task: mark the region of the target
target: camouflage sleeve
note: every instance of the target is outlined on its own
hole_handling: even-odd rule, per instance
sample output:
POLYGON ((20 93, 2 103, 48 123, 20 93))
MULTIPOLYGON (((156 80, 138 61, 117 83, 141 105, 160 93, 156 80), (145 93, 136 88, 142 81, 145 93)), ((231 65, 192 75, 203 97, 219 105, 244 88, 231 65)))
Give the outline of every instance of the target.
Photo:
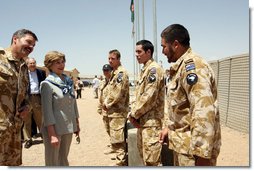
POLYGON ((25 106, 27 106, 29 109, 30 112, 31 108, 31 107, 29 103, 28 91, 29 79, 27 66, 25 64, 21 64, 20 73, 19 72, 18 83, 18 91, 16 101, 17 106, 17 110, 22 107, 25 106))
POLYGON ((169 126, 170 119, 169 118, 169 109, 167 99, 167 94, 165 97, 164 109, 164 113, 163 122, 162 128, 165 128, 169 126))
POLYGON ((135 102, 133 111, 132 112, 132 116, 136 119, 140 118, 141 116, 145 114, 153 108, 156 104, 159 92, 160 87, 159 86, 162 78, 159 75, 155 68, 152 68, 147 77, 144 84, 146 84, 144 87, 144 88, 140 94, 139 100, 135 102), (155 69, 155 72, 157 73, 153 73, 152 69, 155 69))
POLYGON ((129 87, 128 83, 129 85, 128 77, 127 73, 123 72, 119 72, 116 79, 114 84, 109 83, 109 87, 110 94, 109 92, 104 102, 104 104, 108 110, 109 108, 115 104, 117 104, 121 99, 123 95, 126 91, 127 87, 128 89, 129 87))
POLYGON ((56 122, 55 123, 55 118, 53 114, 52 99, 53 90, 51 88, 48 82, 44 81, 41 84, 41 98, 42 112, 44 120, 44 126, 54 125, 56 122))
POLYGON ((100 96, 99 94, 99 99, 97 109, 97 113, 102 114, 102 107, 103 103, 102 96, 103 90, 99 89, 101 90, 100 96))
POLYGON ((199 156, 205 158, 211 158, 215 132, 214 128, 215 120, 215 105, 214 107, 215 100, 212 92, 211 81, 211 74, 209 70, 206 66, 199 66, 194 70, 189 71, 185 71, 182 78, 183 78, 182 83, 190 103, 191 122, 191 146, 190 148, 193 155, 199 156))

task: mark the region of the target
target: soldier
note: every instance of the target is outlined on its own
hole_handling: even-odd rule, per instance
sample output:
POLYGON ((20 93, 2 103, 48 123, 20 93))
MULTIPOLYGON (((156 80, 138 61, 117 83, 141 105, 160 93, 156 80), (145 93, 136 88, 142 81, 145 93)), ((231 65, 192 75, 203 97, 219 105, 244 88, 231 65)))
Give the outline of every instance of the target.
POLYGON ((168 63, 175 62, 170 69, 170 78, 171 80, 168 87, 167 99, 169 116, 168 122, 165 123, 165 127, 160 135, 160 142, 163 143, 168 137, 169 143, 169 148, 173 150, 174 154, 174 165, 179 166, 216 166, 216 160, 220 152, 221 140, 220 126, 218 105, 217 96, 217 90, 214 73, 208 63, 203 60, 200 56, 194 53, 190 47, 190 42, 189 34, 186 28, 179 24, 173 24, 164 29, 161 34, 161 44, 163 49, 162 52, 168 57, 168 63))
POLYGON ((35 34, 27 29, 22 29, 17 31, 13 34, 10 47, 6 49, 0 49, 0 104, 0 165, 13 166, 17 166, 22 164, 22 155, 21 132, 21 127, 24 119, 27 115, 29 111, 28 99, 27 94, 27 90, 29 82, 28 77, 28 69, 23 58, 27 57, 33 50, 35 45, 38 40, 35 34))
POLYGON ((139 81, 138 81, 135 93, 136 95, 136 99, 134 103, 131 111, 128 117, 131 123, 138 128, 137 135, 137 144, 141 158, 143 159, 144 165, 149 166, 158 166, 160 163, 161 145, 158 138, 160 132, 162 128, 162 121, 164 114, 164 97, 165 93, 164 80, 164 72, 161 66, 152 58, 154 50, 154 46, 150 41, 146 40, 142 40, 136 43, 136 55, 138 63, 144 65, 141 71, 139 81))
POLYGON ((103 105, 103 109, 107 112, 109 118, 110 136, 110 141, 113 149, 116 153, 116 165, 121 166, 127 166, 126 147, 126 138, 124 134, 126 131, 126 125, 127 117, 129 106, 129 80, 127 72, 122 66, 120 60, 121 56, 119 50, 110 50, 108 58, 110 65, 113 69, 108 85, 108 91, 109 93, 104 101, 103 105))
MULTIPOLYGON (((109 80, 111 76, 111 72, 113 69, 109 64, 105 64, 102 69, 104 74, 105 78, 101 80, 100 86, 99 91, 100 89, 99 97, 98 112, 103 117, 103 121, 106 131, 110 138, 110 134, 109 121, 108 115, 106 111, 102 110, 102 106, 104 102, 104 101, 107 96, 109 92, 108 91, 108 86, 109 80)), ((110 144, 106 146, 110 148, 105 150, 107 151, 104 151, 104 154, 109 154, 114 152, 110 144)))

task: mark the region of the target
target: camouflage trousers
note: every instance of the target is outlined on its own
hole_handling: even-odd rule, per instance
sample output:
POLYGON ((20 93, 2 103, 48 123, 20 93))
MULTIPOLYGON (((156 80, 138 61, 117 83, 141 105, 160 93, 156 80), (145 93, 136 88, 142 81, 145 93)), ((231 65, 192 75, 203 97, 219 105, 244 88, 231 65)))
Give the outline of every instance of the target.
POLYGON ((162 146, 159 142, 159 134, 161 130, 161 127, 146 127, 142 128, 139 128, 137 132, 137 146, 139 150, 139 153, 144 163, 144 165, 149 166, 158 166, 161 162, 161 158, 160 158, 162 146))
POLYGON ((112 147, 116 154, 116 165, 121 166, 126 166, 127 164, 127 159, 126 152, 127 154, 126 143, 126 139, 125 135, 126 123, 127 119, 122 117, 121 118, 117 118, 109 117, 109 128, 110 140, 112 147))
POLYGON ((0 130, 0 165, 3 166, 18 166, 22 164, 22 151, 21 134, 21 130, 16 131, 16 130, 13 125, 13 127, 10 127, 5 130, 4 131, 0 130))
POLYGON ((33 117, 37 126, 39 130, 40 131, 42 123, 42 115, 41 104, 41 100, 40 96, 30 96, 29 100, 32 107, 32 109, 29 113, 27 117, 24 121, 24 125, 23 130, 24 140, 28 140, 31 139, 31 135, 32 121, 32 117, 33 117))
POLYGON ((103 120, 104 126, 108 135, 110 136, 110 132, 109 121, 109 117, 107 116, 103 116, 103 120))
MULTIPOLYGON (((174 166, 196 166, 195 163, 195 159, 193 155, 184 154, 178 153, 174 151, 173 150, 174 162, 174 166)), ((217 158, 214 158, 210 159, 210 166, 216 166, 216 164, 217 158)))

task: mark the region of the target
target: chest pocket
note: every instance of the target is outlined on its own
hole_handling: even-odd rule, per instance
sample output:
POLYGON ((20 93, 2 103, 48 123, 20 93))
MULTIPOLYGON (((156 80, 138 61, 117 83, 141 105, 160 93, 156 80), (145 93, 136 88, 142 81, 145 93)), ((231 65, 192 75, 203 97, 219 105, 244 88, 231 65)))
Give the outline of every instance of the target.
POLYGON ((180 77, 179 77, 176 79, 171 81, 171 82, 169 86, 169 90, 168 94, 169 92, 170 105, 173 107, 180 106, 186 103, 188 99, 187 100, 187 96, 184 90, 181 85, 180 81, 180 77))
POLYGON ((7 65, 4 64, 0 62, 0 82, 4 82, 3 83, 8 81, 9 77, 12 77, 13 75, 12 71, 11 73, 10 70, 7 65))
POLYGON ((143 94, 145 89, 144 90, 147 79, 146 76, 142 77, 138 82, 137 88, 139 91, 139 95, 142 95, 143 94))

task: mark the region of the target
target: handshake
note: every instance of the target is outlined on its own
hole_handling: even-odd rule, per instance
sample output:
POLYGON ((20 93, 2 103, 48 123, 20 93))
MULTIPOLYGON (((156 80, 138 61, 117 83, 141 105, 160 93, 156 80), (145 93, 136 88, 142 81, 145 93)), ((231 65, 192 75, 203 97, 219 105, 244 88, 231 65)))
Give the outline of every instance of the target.
POLYGON ((127 116, 127 117, 133 126, 137 128, 141 128, 139 121, 140 120, 138 120, 131 116, 131 112, 129 112, 127 116))

